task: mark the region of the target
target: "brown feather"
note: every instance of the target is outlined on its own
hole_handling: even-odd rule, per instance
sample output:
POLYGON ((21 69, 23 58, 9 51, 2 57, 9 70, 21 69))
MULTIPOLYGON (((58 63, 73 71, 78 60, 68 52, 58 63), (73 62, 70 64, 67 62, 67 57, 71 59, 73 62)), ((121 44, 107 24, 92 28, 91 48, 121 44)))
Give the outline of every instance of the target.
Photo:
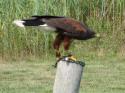
POLYGON ((87 31, 87 27, 83 24, 77 21, 70 18, 57 18, 59 19, 55 18, 54 19, 46 20, 46 22, 48 25, 56 28, 60 30, 58 31, 64 31, 71 32, 75 32, 77 31, 80 32, 78 31, 82 32, 86 32, 87 31))

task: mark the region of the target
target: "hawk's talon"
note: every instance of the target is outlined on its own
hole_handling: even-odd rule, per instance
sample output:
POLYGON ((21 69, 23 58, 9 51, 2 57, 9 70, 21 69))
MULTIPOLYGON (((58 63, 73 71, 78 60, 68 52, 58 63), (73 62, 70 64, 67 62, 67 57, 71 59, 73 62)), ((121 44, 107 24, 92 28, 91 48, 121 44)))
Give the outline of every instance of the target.
POLYGON ((72 61, 76 61, 76 58, 73 56, 71 56, 67 58, 69 59, 67 60, 72 61))
POLYGON ((76 62, 77 61, 75 57, 73 55, 69 55, 67 56, 63 56, 58 58, 54 66, 56 69, 58 62, 62 60, 63 61, 71 61, 76 62))
POLYGON ((70 54, 70 55, 62 57, 63 60, 66 61, 77 61, 77 60, 74 56, 70 54))

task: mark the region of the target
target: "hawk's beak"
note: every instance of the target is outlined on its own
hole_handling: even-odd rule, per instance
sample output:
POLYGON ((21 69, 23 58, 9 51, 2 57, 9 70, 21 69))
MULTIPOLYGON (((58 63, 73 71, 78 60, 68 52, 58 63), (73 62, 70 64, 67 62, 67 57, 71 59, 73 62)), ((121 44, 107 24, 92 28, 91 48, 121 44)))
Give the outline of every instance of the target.
POLYGON ((98 33, 94 36, 97 37, 98 37, 98 38, 102 36, 98 33))

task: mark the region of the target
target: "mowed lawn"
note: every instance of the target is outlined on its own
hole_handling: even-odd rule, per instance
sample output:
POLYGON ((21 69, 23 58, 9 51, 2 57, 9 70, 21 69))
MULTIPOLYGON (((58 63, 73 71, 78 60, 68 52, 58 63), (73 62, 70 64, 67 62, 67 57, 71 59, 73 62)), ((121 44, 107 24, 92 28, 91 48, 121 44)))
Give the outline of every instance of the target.
MULTIPOLYGON (((10 62, 0 62, 0 93, 52 93, 54 81, 56 70, 57 69, 52 66, 53 65, 55 61, 54 60, 48 61, 44 60, 36 60, 32 61, 28 61, 10 62)), ((99 60, 95 59, 92 61, 86 61, 86 65, 84 69, 83 77, 81 82, 80 93, 125 93, 125 59, 122 59, 110 58, 108 59, 103 59, 99 60)))

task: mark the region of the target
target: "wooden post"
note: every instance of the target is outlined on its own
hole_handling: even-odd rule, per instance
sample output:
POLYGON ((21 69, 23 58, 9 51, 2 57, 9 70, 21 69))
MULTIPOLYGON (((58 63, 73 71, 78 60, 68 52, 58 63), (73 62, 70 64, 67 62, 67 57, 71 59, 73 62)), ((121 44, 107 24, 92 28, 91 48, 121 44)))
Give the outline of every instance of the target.
POLYGON ((78 93, 79 91, 80 83, 82 75, 84 65, 86 65, 82 62, 73 62, 62 61, 58 62, 57 66, 57 70, 56 74, 55 81, 53 89, 53 93, 78 93))

